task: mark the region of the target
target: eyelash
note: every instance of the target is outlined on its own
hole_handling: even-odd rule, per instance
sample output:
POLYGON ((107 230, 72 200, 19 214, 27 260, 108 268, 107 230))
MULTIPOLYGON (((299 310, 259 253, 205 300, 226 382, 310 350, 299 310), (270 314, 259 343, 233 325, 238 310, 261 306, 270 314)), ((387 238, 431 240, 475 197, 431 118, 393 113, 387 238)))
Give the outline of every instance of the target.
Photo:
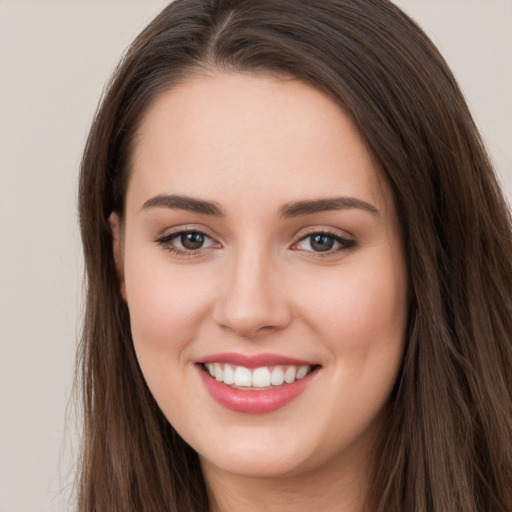
POLYGON ((329 249, 325 251, 304 251, 308 253, 308 257, 320 258, 335 254, 342 251, 353 249, 356 245, 356 241, 342 236, 338 233, 328 230, 314 230, 302 236, 294 245, 295 246, 301 242, 310 239, 316 235, 319 235, 323 237, 333 239, 335 243, 339 244, 338 248, 333 250, 329 249))
POLYGON ((174 232, 159 238, 154 241, 161 246, 170 253, 174 254, 181 257, 191 257, 196 256, 204 252, 206 248, 202 247, 196 250, 183 250, 176 247, 171 244, 172 240, 179 238, 184 235, 191 234, 197 234, 203 236, 204 238, 214 242, 213 238, 208 235, 200 230, 192 229, 187 229, 174 232))
MULTIPOLYGON (((168 234, 153 241, 170 253, 174 254, 181 257, 193 257, 203 253, 211 247, 201 247, 196 250, 183 250, 172 245, 173 240, 188 234, 195 234, 200 235, 214 244, 216 243, 212 237, 202 231, 193 229, 185 229, 168 234)), ((353 249, 356 245, 356 241, 344 237, 339 234, 329 230, 315 230, 303 235, 298 241, 294 243, 292 247, 296 246, 300 243, 317 235, 327 238, 333 239, 335 243, 339 243, 339 247, 335 250, 329 249, 325 251, 303 250, 304 252, 309 253, 308 257, 325 257, 332 255, 341 251, 353 249)))

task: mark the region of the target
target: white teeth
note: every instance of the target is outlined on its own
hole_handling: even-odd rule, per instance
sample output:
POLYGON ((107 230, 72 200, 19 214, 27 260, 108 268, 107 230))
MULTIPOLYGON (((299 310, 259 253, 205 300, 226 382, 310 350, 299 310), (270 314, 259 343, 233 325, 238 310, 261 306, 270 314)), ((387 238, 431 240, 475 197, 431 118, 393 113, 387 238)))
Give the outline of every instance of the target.
POLYGON ((287 366, 280 365, 273 367, 262 367, 251 369, 245 367, 215 362, 216 363, 205 363, 205 368, 211 376, 220 382, 238 387, 249 388, 268 388, 272 386, 280 386, 285 383, 290 384, 297 380, 304 378, 311 371, 312 367, 308 365, 304 365, 299 367, 287 365, 287 366))
POLYGON ((251 371, 247 368, 241 366, 237 366, 234 373, 234 384, 237 386, 248 387, 252 387, 252 376, 251 371))
POLYGON ((298 380, 303 378, 307 375, 308 371, 308 366, 302 366, 297 370, 296 379, 298 380))
POLYGON ((296 368, 292 366, 289 366, 286 370, 284 374, 284 379, 286 383, 291 383, 295 381, 296 377, 296 368))
POLYGON ((271 384, 276 386, 281 385, 283 384, 284 380, 284 373, 282 368, 280 367, 276 367, 272 370, 271 379, 271 384))
POLYGON ((266 387, 270 386, 271 382, 270 373, 268 367, 261 367, 263 368, 258 368, 253 371, 252 378, 252 387, 266 387))
POLYGON ((215 379, 219 381, 223 381, 223 370, 220 364, 219 363, 215 363, 214 365, 215 379))
POLYGON ((230 365, 226 364, 224 367, 224 383, 230 385, 235 383, 234 370, 230 365))

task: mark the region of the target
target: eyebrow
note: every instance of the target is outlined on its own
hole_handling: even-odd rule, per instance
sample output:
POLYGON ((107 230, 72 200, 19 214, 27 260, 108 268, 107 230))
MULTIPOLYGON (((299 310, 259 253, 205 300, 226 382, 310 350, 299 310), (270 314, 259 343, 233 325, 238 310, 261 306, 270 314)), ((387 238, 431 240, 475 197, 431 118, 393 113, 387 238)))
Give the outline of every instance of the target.
MULTIPOLYGON (((291 218, 306 215, 310 215, 326 211, 332 211, 350 209, 360 209, 368 212, 374 215, 380 214, 375 206, 361 199, 350 197, 336 197, 338 198, 319 199, 307 201, 298 201, 285 204, 280 210, 280 218, 291 218)), ((187 196, 173 194, 169 195, 160 194, 149 199, 143 204, 142 210, 154 208, 162 208, 179 209, 201 214, 221 217, 226 215, 223 209, 217 202, 198 199, 187 196)))
POLYGON ((350 209, 360 209, 368 212, 374 215, 379 215, 378 209, 373 205, 361 199, 350 197, 335 197, 337 198, 320 199, 308 201, 301 201, 289 203, 283 206, 280 210, 280 218, 287 218, 295 217, 299 216, 315 214, 320 212, 350 209))
POLYGON ((179 209, 201 214, 221 217, 225 215, 221 206, 215 202, 192 198, 188 196, 178 195, 158 195, 147 200, 142 206, 142 210, 160 207, 174 209, 179 209))

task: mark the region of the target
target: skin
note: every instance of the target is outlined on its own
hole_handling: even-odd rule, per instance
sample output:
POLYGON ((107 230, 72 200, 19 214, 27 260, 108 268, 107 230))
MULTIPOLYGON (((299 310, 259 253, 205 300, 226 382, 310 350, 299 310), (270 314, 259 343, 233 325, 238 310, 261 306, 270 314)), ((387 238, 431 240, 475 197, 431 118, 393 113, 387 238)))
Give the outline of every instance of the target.
POLYGON ((301 82, 249 74, 216 73, 192 79, 156 97, 141 124, 133 154, 124 219, 111 215, 115 256, 122 292, 129 308, 135 350, 150 390, 169 421, 198 453, 215 510, 297 510, 362 511, 373 445, 382 427, 382 415, 402 362, 407 311, 407 278, 396 213, 387 184, 380 177, 353 123, 328 97, 301 82), (303 393, 283 408, 264 414, 248 414, 230 411, 212 399, 200 378, 197 360, 221 352, 248 354, 272 353, 311 361, 321 366, 303 393), (335 209, 282 217, 282 208, 292 202, 341 197, 355 198, 373 206, 375 212, 363 207, 335 209), (216 203, 224 215, 219 216, 163 206, 143 207, 150 199, 163 194, 177 194, 216 203), (193 253, 182 248, 179 235, 163 243, 156 240, 188 228, 208 234, 205 245, 193 253), (346 246, 336 242, 330 251, 315 251, 308 234, 326 232, 350 240, 346 246))

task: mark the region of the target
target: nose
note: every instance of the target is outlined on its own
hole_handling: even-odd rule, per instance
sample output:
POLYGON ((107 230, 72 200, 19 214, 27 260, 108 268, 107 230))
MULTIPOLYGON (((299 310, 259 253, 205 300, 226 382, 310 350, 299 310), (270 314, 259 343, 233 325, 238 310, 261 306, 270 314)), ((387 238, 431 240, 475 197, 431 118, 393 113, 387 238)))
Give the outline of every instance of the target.
POLYGON ((228 276, 215 304, 213 314, 215 322, 224 329, 231 331, 244 338, 253 339, 267 333, 275 332, 283 329, 290 323, 292 316, 290 304, 286 297, 285 284, 279 271, 277 263, 272 264, 271 259, 267 254, 251 252, 251 254, 239 255, 229 266, 227 274, 228 276))

